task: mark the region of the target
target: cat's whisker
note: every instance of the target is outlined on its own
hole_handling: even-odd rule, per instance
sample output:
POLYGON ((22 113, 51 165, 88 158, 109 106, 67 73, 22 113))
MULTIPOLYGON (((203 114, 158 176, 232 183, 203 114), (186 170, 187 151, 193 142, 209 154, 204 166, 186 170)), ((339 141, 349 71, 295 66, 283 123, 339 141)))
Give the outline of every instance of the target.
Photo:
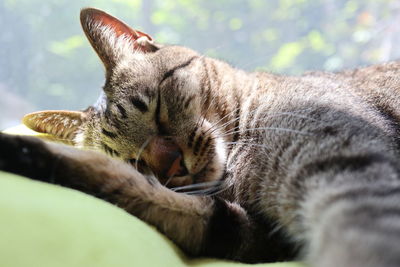
POLYGON ((274 127, 260 127, 262 128, 258 128, 250 129, 251 130, 273 130, 287 132, 298 134, 306 136, 313 136, 313 134, 312 133, 303 131, 290 129, 286 128, 274 127))
POLYGON ((145 177, 150 184, 155 185, 153 184, 158 184, 159 182, 159 180, 155 174, 151 171, 149 172, 151 172, 150 175, 145 175, 145 177))
POLYGON ((218 136, 220 137, 224 137, 232 135, 236 133, 240 133, 252 131, 259 131, 263 130, 266 131, 270 130, 275 131, 280 131, 294 133, 303 135, 308 136, 312 136, 312 134, 311 133, 302 131, 285 128, 275 127, 261 127, 259 128, 254 128, 244 129, 226 133, 218 136))
POLYGON ((268 146, 261 144, 252 143, 242 142, 227 142, 224 144, 231 145, 246 145, 260 147, 264 148, 268 148, 268 146))
POLYGON ((263 62, 265 61, 265 57, 261 57, 259 58, 258 58, 254 60, 252 60, 242 64, 238 64, 237 67, 241 69, 244 69, 256 63, 263 62))
MULTIPOLYGON (((195 126, 196 130, 197 129, 202 118, 202 116, 198 116, 195 126)), ((202 111, 206 103, 206 98, 202 98, 201 102, 200 106, 201 104, 202 109, 202 111)), ((206 58, 205 57, 203 54, 200 59, 206 58)), ((207 112, 210 106, 210 104, 206 110, 206 112, 207 112)))
MULTIPOLYGON (((234 119, 233 119, 230 121, 220 126, 215 128, 215 129, 210 132, 210 134, 212 134, 218 130, 222 129, 230 124, 231 124, 239 120, 240 119, 239 117, 234 119)), ((228 131, 227 132, 238 129, 239 127, 239 125, 234 127, 228 131)))
MULTIPOLYGON (((276 117, 280 116, 285 115, 293 117, 296 117, 313 121, 320 122, 324 122, 322 121, 317 119, 311 118, 307 116, 299 114, 292 112, 276 112, 272 113, 263 113, 267 115, 266 117, 261 117, 254 120, 251 122, 255 123, 259 121, 264 121, 268 120, 268 118, 276 117)), ((299 111, 301 111, 300 109, 299 111)))
POLYGON ((233 185, 234 184, 229 184, 231 185, 224 186, 221 190, 213 192, 213 193, 208 194, 208 196, 214 196, 226 191, 226 190, 230 189, 233 185))
POLYGON ((213 193, 215 189, 213 187, 212 189, 208 189, 200 190, 185 192, 183 193, 190 195, 208 195, 212 193, 212 191, 213 193))
MULTIPOLYGON (((253 123, 260 121, 264 121, 269 118, 279 116, 286 115, 294 117, 297 117, 314 121, 316 121, 320 122, 320 120, 319 120, 302 115, 291 112, 277 112, 273 113, 263 113, 269 115, 266 117, 256 118, 258 119, 253 120, 253 123)), ((232 114, 230 113, 225 116, 209 129, 206 132, 210 130, 211 128, 215 128, 209 133, 211 134, 217 130, 225 127, 235 122, 240 119, 240 117, 234 118, 231 120, 221 125, 216 125, 228 115, 232 114)), ((252 115, 257 111, 253 111, 248 114, 248 115, 252 115)), ((237 127, 230 129, 230 131, 235 130, 237 127)), ((304 110, 299 110, 295 112, 302 111, 304 110)))
POLYGON ((236 126, 229 130, 218 135, 216 136, 219 137, 224 137, 225 135, 228 136, 232 134, 240 132, 240 130, 237 130, 241 127, 239 126, 240 125, 236 126))
MULTIPOLYGON (((196 130, 199 126, 201 120, 202 121, 201 125, 203 124, 204 120, 216 97, 215 95, 214 95, 211 100, 209 104, 208 102, 208 106, 204 112, 202 112, 203 114, 203 116, 199 116, 195 125, 196 130)), ((201 104, 202 106, 203 107, 207 104, 206 103, 207 98, 204 98, 204 102, 201 104)), ((202 107, 202 111, 203 109, 202 107)))
POLYGON ((148 144, 150 141, 152 137, 150 137, 146 139, 141 146, 137 155, 137 158, 135 163, 135 167, 138 171, 138 163, 140 159, 140 157, 143 152, 145 148, 148 144))
MULTIPOLYGON (((226 42, 225 44, 221 44, 217 46, 210 48, 213 50, 215 50, 215 52, 224 48, 226 48, 232 45, 230 44, 232 43, 226 42)), ((208 55, 206 54, 204 55, 202 55, 202 57, 206 57, 208 55)))
POLYGON ((200 125, 200 127, 202 127, 206 118, 206 116, 211 107, 214 105, 214 101, 217 99, 216 95, 214 95, 205 112, 204 111, 204 115, 202 121, 200 125))
POLYGON ((289 115, 289 116, 301 118, 317 122, 325 122, 314 118, 313 118, 303 115, 291 112, 276 112, 271 114, 266 117, 260 118, 261 119, 267 119, 273 117, 275 117, 283 115, 289 115))
POLYGON ((219 180, 215 181, 205 182, 200 183, 196 183, 194 184, 177 187, 170 188, 171 190, 176 192, 184 190, 189 190, 201 188, 208 187, 217 186, 223 183, 223 181, 219 180))
POLYGON ((217 130, 222 128, 226 126, 235 122, 240 119, 240 117, 236 117, 226 122, 221 125, 218 125, 218 123, 219 123, 225 119, 229 116, 233 114, 239 110, 239 108, 236 108, 231 112, 222 117, 222 118, 213 124, 205 133, 206 133, 211 130, 210 134, 216 131, 217 130))
POLYGON ((164 184, 165 187, 167 187, 170 182, 174 176, 175 175, 171 175, 164 184))
POLYGON ((229 116, 233 114, 239 110, 239 108, 237 108, 228 113, 216 122, 214 122, 212 126, 203 133, 206 134, 206 133, 214 128, 216 128, 213 131, 216 129, 219 129, 230 123, 234 122, 240 118, 235 118, 221 125, 218 125, 218 124, 229 116))
POLYGON ((194 184, 177 187, 171 188, 171 190, 175 191, 188 190, 201 188, 206 187, 215 186, 220 185, 223 181, 218 180, 216 181, 204 182, 200 183, 196 183, 194 184))
POLYGON ((212 187, 213 188, 202 189, 188 192, 184 192, 187 194, 192 195, 200 195, 213 196, 223 192, 230 188, 233 184, 227 185, 224 183, 223 183, 218 186, 212 187))

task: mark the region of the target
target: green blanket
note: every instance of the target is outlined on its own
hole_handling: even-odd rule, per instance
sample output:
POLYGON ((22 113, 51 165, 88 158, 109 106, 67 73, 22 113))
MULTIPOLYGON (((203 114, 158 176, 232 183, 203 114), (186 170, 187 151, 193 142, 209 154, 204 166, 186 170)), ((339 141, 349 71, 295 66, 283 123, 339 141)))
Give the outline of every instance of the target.
MULTIPOLYGON (((118 208, 98 199, 74 190, 31 180, 6 173, 0 171, 0 266, 13 267, 95 267, 154 266, 202 266, 206 267, 229 266, 246 266, 242 264, 211 259, 189 259, 173 244, 155 229, 118 208)), ((298 267, 302 264, 290 263, 262 264, 268 267, 298 267)))

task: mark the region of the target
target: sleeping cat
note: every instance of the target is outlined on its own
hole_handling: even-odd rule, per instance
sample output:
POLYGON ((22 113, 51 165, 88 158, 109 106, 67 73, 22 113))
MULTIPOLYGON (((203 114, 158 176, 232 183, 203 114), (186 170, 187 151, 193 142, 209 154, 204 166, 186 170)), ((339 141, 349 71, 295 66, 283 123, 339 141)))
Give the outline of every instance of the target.
POLYGON ((301 258, 313 267, 400 266, 400 167, 399 163, 400 105, 400 62, 394 62, 337 73, 314 72, 297 77, 282 76, 259 72, 249 73, 235 69, 223 62, 203 56, 185 47, 157 44, 149 35, 131 28, 112 16, 95 9, 83 9, 80 14, 84 32, 105 66, 106 80, 102 94, 96 104, 83 111, 46 111, 29 114, 24 119, 25 124, 37 131, 46 133, 78 148, 42 141, 36 138, 0 135, 0 169, 20 174, 35 179, 76 189, 110 202, 154 226, 172 240, 189 255, 225 258, 246 262, 268 262, 301 258))

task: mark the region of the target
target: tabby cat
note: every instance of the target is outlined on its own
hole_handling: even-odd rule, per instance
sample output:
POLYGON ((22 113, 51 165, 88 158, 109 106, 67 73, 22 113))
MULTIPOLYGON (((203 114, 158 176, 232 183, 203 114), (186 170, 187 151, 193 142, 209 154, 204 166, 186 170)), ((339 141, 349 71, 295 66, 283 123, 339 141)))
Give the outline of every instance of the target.
POLYGON ((84 32, 105 66, 106 79, 102 95, 96 104, 83 111, 46 111, 29 114, 23 119, 26 125, 76 147, 41 141, 37 138, 0 135, 0 169, 43 181, 76 189, 114 204, 157 228, 189 255, 225 258, 246 262, 268 262, 300 258, 312 266, 325 267, 343 267, 400 266, 400 140, 400 61, 336 73, 315 72, 296 77, 257 72, 249 73, 235 69, 223 62, 203 56, 185 47, 157 44, 149 35, 131 28, 117 19, 99 10, 89 8, 81 10, 81 21, 84 32))

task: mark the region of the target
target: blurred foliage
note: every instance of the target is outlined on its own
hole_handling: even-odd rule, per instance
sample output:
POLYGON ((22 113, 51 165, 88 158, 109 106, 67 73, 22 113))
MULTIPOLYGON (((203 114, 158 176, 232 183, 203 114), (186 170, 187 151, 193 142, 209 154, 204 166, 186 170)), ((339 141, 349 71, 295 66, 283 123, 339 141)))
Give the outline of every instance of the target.
MULTIPOLYGON (((29 112, 38 109, 82 109, 94 102, 100 90, 103 80, 103 70, 100 62, 82 33, 79 23, 79 9, 85 6, 90 6, 103 9, 133 26, 150 34, 159 42, 185 45, 208 55, 225 60, 237 67, 249 70, 262 70, 288 74, 298 74, 307 70, 323 69, 333 71, 398 58, 400 54, 399 44, 400 38, 400 2, 396 0, 223 0, 210 1, 190 0, 96 0, 90 1, 46 0, 1 0, 0 5, 0 21, 3 26, 0 35, 0 93, 5 92, 22 101, 29 112)), ((15 123, 13 118, 0 117, 0 127, 5 127, 11 122, 15 123)), ((0 100, 0 112, 6 108, 0 100)), ((17 109, 13 116, 19 116, 17 109)))

